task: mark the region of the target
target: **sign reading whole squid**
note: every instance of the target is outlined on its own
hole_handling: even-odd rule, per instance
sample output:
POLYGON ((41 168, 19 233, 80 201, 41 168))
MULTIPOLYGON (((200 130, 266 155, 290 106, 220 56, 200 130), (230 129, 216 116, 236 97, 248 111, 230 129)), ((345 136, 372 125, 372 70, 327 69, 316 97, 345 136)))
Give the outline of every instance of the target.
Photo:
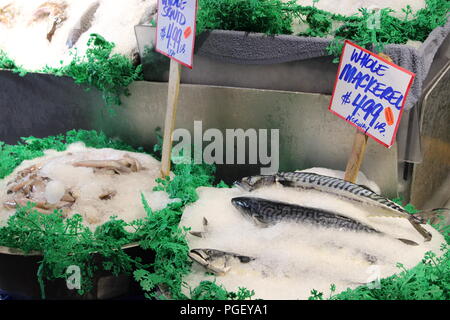
POLYGON ((197 0, 158 0, 157 32, 156 43, 156 51, 161 53, 187 67, 192 69, 196 27, 196 22, 197 0))

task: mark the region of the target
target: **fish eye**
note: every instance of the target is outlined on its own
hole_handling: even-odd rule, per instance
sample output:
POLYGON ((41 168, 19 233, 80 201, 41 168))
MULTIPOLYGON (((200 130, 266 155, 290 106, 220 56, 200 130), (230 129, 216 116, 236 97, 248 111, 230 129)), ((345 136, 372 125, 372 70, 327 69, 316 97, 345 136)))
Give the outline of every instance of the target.
POLYGON ((240 200, 236 200, 235 203, 236 204, 239 206, 244 207, 245 205, 245 203, 240 200))
POLYGON ((252 184, 254 184, 260 180, 259 177, 251 177, 250 182, 252 184))
POLYGON ((253 183, 253 177, 245 177, 240 180, 244 183, 251 184, 253 183))
POLYGON ((232 198, 232 202, 235 206, 236 205, 240 207, 243 207, 248 208, 249 206, 247 202, 241 199, 235 199, 237 198, 233 199, 232 198))

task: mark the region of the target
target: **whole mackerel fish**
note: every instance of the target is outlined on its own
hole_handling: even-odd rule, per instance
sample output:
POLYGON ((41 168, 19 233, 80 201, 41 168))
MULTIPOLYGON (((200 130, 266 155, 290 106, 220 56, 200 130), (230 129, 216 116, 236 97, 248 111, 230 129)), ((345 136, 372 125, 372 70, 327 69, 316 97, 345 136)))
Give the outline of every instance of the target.
MULTIPOLYGON (((292 221, 298 223, 304 223, 329 228, 341 229, 341 230, 383 234, 381 232, 351 218, 328 211, 322 209, 306 207, 288 203, 253 197, 236 197, 231 200, 233 205, 244 215, 251 218, 257 224, 266 226, 283 221, 292 221)), ((396 238, 409 245, 419 245, 413 241, 406 239, 396 238)))
POLYGON ((282 172, 273 175, 263 176, 255 176, 243 178, 240 182, 236 182, 237 185, 248 191, 252 191, 258 188, 279 183, 284 186, 304 189, 306 190, 311 189, 327 193, 353 201, 376 207, 383 210, 386 213, 382 216, 389 216, 406 218, 419 233, 424 237, 426 241, 431 241, 432 235, 421 226, 422 220, 408 213, 404 208, 392 201, 376 193, 364 186, 356 184, 337 178, 306 172, 282 172))

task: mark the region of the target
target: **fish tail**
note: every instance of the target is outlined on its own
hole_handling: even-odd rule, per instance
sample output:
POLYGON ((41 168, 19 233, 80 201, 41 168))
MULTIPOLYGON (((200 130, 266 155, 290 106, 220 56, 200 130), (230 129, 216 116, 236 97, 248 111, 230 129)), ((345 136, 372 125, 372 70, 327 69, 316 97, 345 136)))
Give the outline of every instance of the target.
POLYGON ((408 245, 418 246, 419 245, 415 242, 411 240, 400 238, 396 238, 399 240, 404 243, 408 245))
POLYGON ((70 33, 69 34, 68 38, 66 42, 66 46, 70 49, 73 48, 73 47, 80 36, 81 34, 81 30, 79 29, 72 29, 70 33))
POLYGON ((412 214, 413 217, 422 224, 426 224, 427 220, 440 216, 438 215, 444 212, 449 213, 450 213, 450 208, 435 208, 433 209, 423 210, 416 213, 412 214))
POLYGON ((411 224, 424 238, 426 242, 430 241, 432 238, 432 234, 423 228, 424 227, 411 216, 412 217, 408 219, 411 224))
POLYGON ((189 231, 189 233, 193 236, 201 238, 204 238, 205 237, 205 233, 204 232, 194 231, 189 231))

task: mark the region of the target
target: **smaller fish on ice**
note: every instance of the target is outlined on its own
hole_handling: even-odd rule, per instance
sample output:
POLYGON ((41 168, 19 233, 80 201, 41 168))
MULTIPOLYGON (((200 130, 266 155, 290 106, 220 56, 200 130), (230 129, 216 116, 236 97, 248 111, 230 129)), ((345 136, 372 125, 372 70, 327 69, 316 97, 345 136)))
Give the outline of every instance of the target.
POLYGON ((218 275, 224 275, 231 269, 230 265, 233 260, 237 260, 241 263, 248 263, 253 260, 255 260, 254 258, 230 252, 223 251, 214 249, 201 249, 199 248, 190 250, 189 255, 190 258, 204 267, 209 271, 214 273, 218 275))
POLYGON ((66 46, 70 49, 75 45, 83 33, 90 29, 96 13, 99 7, 100 7, 100 3, 98 1, 91 4, 82 15, 75 25, 70 31, 66 42, 66 46))
POLYGON ((145 169, 138 160, 126 154, 122 159, 116 160, 93 160, 79 161, 72 164, 75 167, 82 167, 93 168, 97 172, 109 173, 114 174, 121 174, 126 173, 137 172, 145 169))
POLYGON ((50 25, 50 29, 47 33, 47 39, 50 43, 52 39, 57 28, 59 28, 66 19, 67 19, 66 10, 68 6, 66 2, 53 2, 49 1, 42 4, 35 10, 32 18, 28 25, 45 20, 49 21, 50 25))

